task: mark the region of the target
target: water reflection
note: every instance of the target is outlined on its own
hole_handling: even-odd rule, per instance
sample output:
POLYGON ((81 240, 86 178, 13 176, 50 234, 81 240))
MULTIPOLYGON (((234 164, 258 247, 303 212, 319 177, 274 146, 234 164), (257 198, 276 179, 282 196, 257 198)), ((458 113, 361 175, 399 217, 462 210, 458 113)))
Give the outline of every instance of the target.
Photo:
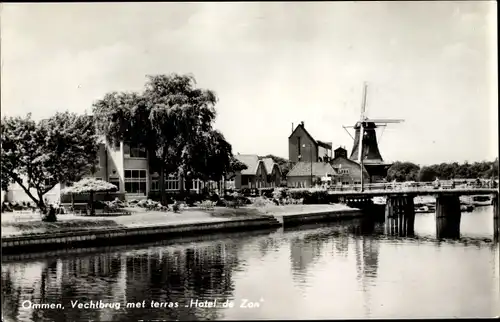
POLYGON ((360 220, 297 228, 258 235, 226 235, 206 241, 182 243, 116 251, 7 262, 2 263, 2 305, 5 321, 82 321, 141 320, 292 319, 364 318, 479 316, 491 316, 500 313, 498 283, 498 247, 491 241, 492 213, 485 210, 463 215, 461 241, 437 241, 435 234, 434 214, 419 214, 415 219, 415 238, 384 235, 384 223, 360 220), (83 309, 71 308, 71 300, 83 302, 100 300, 107 303, 121 303, 120 309, 83 309), (191 299, 205 300, 234 301, 237 307, 229 308, 196 307, 188 305, 191 299), (38 303, 64 303, 65 310, 45 310, 23 307, 22 303, 27 300, 38 303), (254 301, 264 300, 258 309, 243 309, 238 306, 244 298, 254 301), (179 303, 178 307, 149 308, 151 301, 179 303), (147 308, 125 308, 125 303, 144 302, 147 308))

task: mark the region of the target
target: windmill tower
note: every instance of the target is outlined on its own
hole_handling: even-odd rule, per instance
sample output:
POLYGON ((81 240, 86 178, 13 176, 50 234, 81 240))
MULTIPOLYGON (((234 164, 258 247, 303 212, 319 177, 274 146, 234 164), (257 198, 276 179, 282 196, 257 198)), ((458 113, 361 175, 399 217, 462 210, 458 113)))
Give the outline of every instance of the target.
POLYGON ((387 126, 387 124, 403 122, 405 120, 399 119, 371 119, 365 116, 366 106, 367 86, 366 82, 363 87, 363 93, 360 120, 353 126, 343 126, 354 141, 350 159, 356 161, 364 166, 370 176, 369 181, 374 182, 380 181, 386 177, 388 168, 393 164, 390 163, 386 163, 381 156, 378 144, 376 130, 378 128, 387 126), (355 132, 355 136, 353 137, 346 128, 354 128, 355 132))

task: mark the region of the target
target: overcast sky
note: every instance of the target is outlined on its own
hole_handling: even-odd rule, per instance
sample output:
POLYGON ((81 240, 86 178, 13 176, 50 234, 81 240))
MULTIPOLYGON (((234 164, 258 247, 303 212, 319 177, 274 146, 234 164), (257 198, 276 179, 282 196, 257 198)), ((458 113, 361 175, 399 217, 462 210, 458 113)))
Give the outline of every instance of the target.
POLYGON ((407 160, 422 164, 455 161, 459 162, 492 159, 498 155, 498 126, 496 2, 445 2, 279 2, 190 3, 2 4, 1 21, 1 107, 3 116, 31 113, 37 118, 48 116, 57 111, 89 112, 94 101, 110 91, 142 90, 146 74, 193 73, 200 87, 213 89, 219 97, 216 127, 223 131, 235 153, 288 156, 288 139, 292 125, 302 121, 315 138, 352 148, 352 140, 341 125, 353 125, 359 117, 363 82, 368 81, 367 116, 375 118, 402 118, 406 122, 388 126, 380 138, 381 155, 388 161, 407 160))

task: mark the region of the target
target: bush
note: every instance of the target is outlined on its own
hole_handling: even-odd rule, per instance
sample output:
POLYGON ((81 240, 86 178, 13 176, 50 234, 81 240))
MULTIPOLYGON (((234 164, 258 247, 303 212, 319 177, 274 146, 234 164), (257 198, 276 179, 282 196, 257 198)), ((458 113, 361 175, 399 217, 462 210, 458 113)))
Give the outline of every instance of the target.
POLYGON ((310 196, 311 194, 311 192, 307 189, 301 188, 297 188, 299 189, 290 189, 288 192, 288 194, 289 198, 296 199, 306 198, 310 196))
POLYGON ((159 191, 150 191, 148 194, 147 198, 154 201, 160 202, 161 200, 161 195, 159 191))
POLYGON ((211 201, 216 203, 219 202, 220 198, 220 196, 216 193, 215 193, 211 195, 209 199, 211 201))
POLYGON ((303 204, 328 204, 334 201, 332 196, 329 195, 327 189, 290 189, 289 194, 290 198, 296 200, 303 199, 303 204))
POLYGON ((273 193, 275 189, 273 188, 260 188, 262 189, 258 189, 260 190, 260 194, 263 196, 268 197, 266 198, 271 198, 273 197, 273 193))
POLYGON ((189 206, 194 206, 198 201, 198 203, 203 201, 205 199, 203 195, 201 194, 187 194, 185 198, 181 198, 180 200, 184 199, 186 204, 189 206))
POLYGON ((103 209, 107 206, 106 202, 100 201, 98 200, 93 202, 93 208, 95 209, 99 209, 99 210, 103 209))
POLYGON ((279 200, 286 199, 288 196, 288 189, 284 188, 275 188, 272 195, 273 198, 279 200))
POLYGON ((241 195, 242 195, 246 197, 250 196, 252 192, 251 189, 247 188, 244 188, 240 190, 241 195))
POLYGON ((263 207, 271 205, 274 205, 274 203, 270 200, 264 197, 258 197, 254 200, 253 204, 254 206, 259 207, 263 207))
POLYGON ((202 201, 204 202, 199 203, 199 207, 205 210, 211 210, 215 207, 217 202, 212 201, 208 200, 202 201))

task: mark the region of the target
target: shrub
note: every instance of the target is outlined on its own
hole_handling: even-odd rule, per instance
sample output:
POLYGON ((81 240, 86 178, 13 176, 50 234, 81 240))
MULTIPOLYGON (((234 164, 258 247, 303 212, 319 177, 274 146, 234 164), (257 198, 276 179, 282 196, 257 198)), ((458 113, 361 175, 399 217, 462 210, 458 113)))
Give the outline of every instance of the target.
POLYGON ((150 191, 147 198, 154 201, 159 201, 157 202, 161 201, 161 195, 159 191, 150 191))
POLYGON ((291 199, 298 200, 303 199, 303 204, 328 204, 334 201, 334 197, 329 195, 327 189, 318 189, 315 188, 311 189, 289 189, 289 195, 291 199))
POLYGON ((260 189, 260 193, 263 197, 264 196, 268 198, 272 198, 273 196, 274 188, 262 188, 260 189))
POLYGON ((254 200, 253 204, 254 206, 259 207, 263 207, 271 205, 274 205, 274 203, 268 199, 264 197, 258 197, 254 200))
POLYGON ((290 189, 288 192, 288 196, 293 199, 297 199, 306 198, 310 196, 311 194, 309 190, 309 189, 300 188, 298 189, 290 189))
POLYGON ((93 204, 93 208, 96 209, 105 209, 106 205, 107 206, 106 202, 100 201, 94 201, 93 204))
POLYGON ((252 192, 251 189, 247 188, 242 188, 244 189, 241 189, 240 193, 244 196, 246 197, 250 196, 252 192))
POLYGON ((199 203, 199 207, 205 210, 212 210, 215 206, 217 202, 212 201, 208 200, 202 201, 204 202, 199 203))
POLYGON ((273 192, 273 198, 279 200, 286 199, 288 196, 288 189, 286 188, 275 188, 273 192))
POLYGON ((220 198, 220 196, 216 193, 215 193, 211 195, 209 199, 211 201, 216 203, 219 202, 220 198))

